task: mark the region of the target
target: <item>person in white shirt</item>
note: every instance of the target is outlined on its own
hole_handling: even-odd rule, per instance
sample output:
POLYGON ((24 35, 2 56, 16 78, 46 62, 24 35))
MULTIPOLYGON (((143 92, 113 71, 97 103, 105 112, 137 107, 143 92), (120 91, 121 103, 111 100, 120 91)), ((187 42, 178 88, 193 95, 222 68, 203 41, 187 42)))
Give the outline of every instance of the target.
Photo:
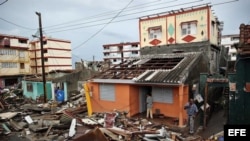
POLYGON ((151 94, 147 94, 147 100, 146 98, 147 108, 147 112, 146 117, 149 118, 149 116, 152 120, 153 118, 152 108, 153 106, 153 100, 151 94))

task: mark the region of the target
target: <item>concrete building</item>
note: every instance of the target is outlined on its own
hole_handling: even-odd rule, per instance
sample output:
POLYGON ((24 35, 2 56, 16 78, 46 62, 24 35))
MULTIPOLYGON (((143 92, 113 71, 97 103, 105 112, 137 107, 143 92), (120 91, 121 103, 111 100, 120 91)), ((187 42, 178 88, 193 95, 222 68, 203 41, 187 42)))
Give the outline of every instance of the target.
MULTIPOLYGON (((43 45, 44 53, 44 60, 45 72, 47 73, 52 71, 61 70, 72 70, 72 63, 71 46, 71 42, 67 40, 57 39, 48 37, 44 37, 43 45)), ((42 72, 41 52, 40 42, 37 38, 37 40, 31 41, 30 44, 30 61, 31 73, 34 74, 41 74, 42 72)))
POLYGON ((228 57, 230 61, 235 61, 236 59, 237 51, 234 45, 235 43, 239 43, 240 39, 240 38, 239 34, 231 34, 229 35, 223 35, 221 38, 221 45, 227 48, 228 49, 228 53, 229 57, 228 57))
POLYGON ((3 87, 12 86, 15 84, 19 83, 21 78, 26 75, 30 74, 29 59, 29 53, 28 48, 29 50, 28 38, 20 36, 8 35, 4 34, 0 34, 0 87, 3 87))
POLYGON ((93 112, 113 111, 115 107, 120 110, 128 111, 128 116, 132 116, 139 113, 145 113, 146 109, 145 102, 146 94, 151 93, 153 98, 153 113, 157 115, 157 111, 167 117, 178 119, 178 125, 183 126, 187 120, 187 116, 183 108, 187 101, 194 96, 192 86, 196 85, 199 81, 200 73, 206 72, 210 74, 217 72, 219 68, 220 50, 219 41, 221 28, 220 22, 212 13, 211 6, 207 5, 201 6, 193 6, 189 8, 184 8, 180 9, 143 17, 139 21, 140 49, 140 57, 127 60, 102 72, 94 77, 87 83, 91 94, 90 103, 94 103, 92 106, 93 112))
POLYGON ((109 44, 103 45, 104 52, 103 50, 104 56, 104 61, 106 62, 110 62, 110 65, 115 65, 120 63, 130 58, 140 57, 140 46, 139 42, 127 42, 125 43, 109 44))
POLYGON ((221 24, 218 20, 216 16, 213 15, 211 8, 211 6, 207 5, 201 6, 194 6, 186 8, 182 8, 178 10, 174 10, 163 13, 159 13, 152 15, 141 17, 139 21, 140 41, 141 47, 150 46, 155 46, 171 44, 177 44, 194 42, 209 41, 211 44, 218 45, 219 32, 219 28, 221 24))
POLYGON ((198 45, 195 49, 187 47, 181 48, 176 48, 171 52, 182 52, 203 51, 205 52, 209 60, 210 73, 214 73, 218 71, 219 65, 219 57, 221 49, 219 45, 221 32, 223 23, 219 21, 217 17, 213 13, 210 5, 200 5, 168 11, 163 13, 159 13, 152 15, 145 16, 140 18, 139 23, 139 30, 141 51, 141 55, 145 55, 145 52, 152 54, 152 50, 159 50, 158 53, 162 53, 162 50, 167 49, 171 47, 176 45, 180 46, 186 44, 193 43, 197 43, 208 42, 207 47, 198 45))

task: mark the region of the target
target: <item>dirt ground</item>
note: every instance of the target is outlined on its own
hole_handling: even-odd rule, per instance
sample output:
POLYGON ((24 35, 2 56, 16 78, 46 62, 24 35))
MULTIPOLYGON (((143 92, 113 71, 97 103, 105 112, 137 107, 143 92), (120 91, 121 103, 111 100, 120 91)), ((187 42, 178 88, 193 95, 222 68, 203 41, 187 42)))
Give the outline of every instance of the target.
MULTIPOLYGON (((200 121, 199 117, 196 118, 195 125, 196 132, 195 135, 199 135, 200 136, 204 139, 207 139, 213 135, 214 135, 222 131, 224 131, 224 124, 226 124, 226 120, 227 118, 224 114, 224 110, 220 110, 213 113, 211 117, 207 122, 207 126, 204 128, 202 128, 199 122, 200 121)), ((170 118, 155 118, 153 119, 148 119, 148 120, 153 122, 153 123, 165 125, 169 127, 169 130, 181 133, 184 136, 190 136, 188 133, 188 127, 179 127, 178 128, 177 123, 174 122, 174 119, 170 118)), ((132 118, 145 118, 147 114, 143 113, 135 116, 132 118)))
POLYGON ((204 138, 206 139, 213 135, 218 133, 222 131, 224 131, 224 125, 226 124, 227 118, 224 113, 224 110, 219 110, 221 111, 218 111, 214 113, 213 114, 210 120, 208 120, 207 126, 204 130, 198 131, 198 134, 204 138))

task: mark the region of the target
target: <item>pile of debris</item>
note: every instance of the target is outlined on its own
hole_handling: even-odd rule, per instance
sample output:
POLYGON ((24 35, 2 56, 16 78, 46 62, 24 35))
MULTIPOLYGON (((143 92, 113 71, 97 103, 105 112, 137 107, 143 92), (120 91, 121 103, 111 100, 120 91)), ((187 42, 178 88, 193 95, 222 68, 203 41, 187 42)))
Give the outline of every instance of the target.
POLYGON ((12 94, 8 93, 1 94, 0 107, 1 110, 0 115, 0 140, 10 140, 15 137, 21 139, 33 141, 81 141, 85 140, 100 141, 137 141, 141 140, 148 141, 196 141, 201 140, 201 137, 197 135, 187 136, 185 137, 180 133, 173 130, 167 126, 161 123, 154 122, 154 120, 150 120, 143 118, 127 118, 127 112, 123 111, 115 111, 103 113, 94 113, 90 116, 87 115, 87 109, 84 95, 80 94, 72 94, 69 100, 60 104, 56 101, 49 101, 44 103, 40 100, 44 98, 38 98, 37 100, 33 100, 25 98, 21 95, 12 94))

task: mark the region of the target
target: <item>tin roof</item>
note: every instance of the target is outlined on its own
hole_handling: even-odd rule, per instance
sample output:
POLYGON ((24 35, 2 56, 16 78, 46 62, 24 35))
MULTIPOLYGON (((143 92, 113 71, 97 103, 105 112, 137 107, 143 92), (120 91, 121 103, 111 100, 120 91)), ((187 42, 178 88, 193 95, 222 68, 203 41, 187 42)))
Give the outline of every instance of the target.
POLYGON ((102 72, 98 75, 93 78, 94 79, 115 79, 132 80, 137 83, 142 83, 140 82, 147 83, 170 83, 179 84, 184 83, 188 76, 191 70, 189 69, 197 63, 195 63, 201 55, 201 53, 199 52, 190 52, 188 53, 183 53, 163 54, 143 56, 143 58, 138 59, 140 58, 135 59, 127 60, 120 64, 112 67, 107 70, 102 72))

